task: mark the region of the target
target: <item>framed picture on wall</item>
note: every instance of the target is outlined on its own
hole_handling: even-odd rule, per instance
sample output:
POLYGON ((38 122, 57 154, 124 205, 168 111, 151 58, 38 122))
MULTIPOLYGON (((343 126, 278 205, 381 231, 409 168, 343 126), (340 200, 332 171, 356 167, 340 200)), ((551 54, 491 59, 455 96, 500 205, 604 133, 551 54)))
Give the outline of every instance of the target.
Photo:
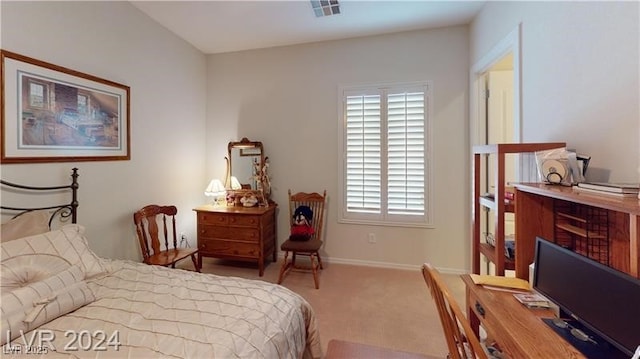
POLYGON ((1 49, 2 97, 1 123, 2 127, 1 144, 1 163, 65 162, 125 160, 130 160, 130 87, 66 68, 7 51, 1 49))
POLYGON ((240 148, 240 156, 261 156, 262 150, 259 148, 240 148))

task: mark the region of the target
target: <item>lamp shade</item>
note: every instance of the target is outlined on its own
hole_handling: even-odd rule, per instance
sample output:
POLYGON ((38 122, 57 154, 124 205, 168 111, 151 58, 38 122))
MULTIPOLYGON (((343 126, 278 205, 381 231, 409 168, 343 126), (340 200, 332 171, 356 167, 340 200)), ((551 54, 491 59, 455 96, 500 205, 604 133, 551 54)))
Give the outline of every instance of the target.
POLYGON ((220 180, 218 179, 212 179, 207 187, 204 192, 206 196, 221 196, 226 194, 226 190, 224 186, 220 180))
POLYGON ((239 181, 236 176, 231 176, 231 189, 236 190, 241 189, 242 187, 239 181))

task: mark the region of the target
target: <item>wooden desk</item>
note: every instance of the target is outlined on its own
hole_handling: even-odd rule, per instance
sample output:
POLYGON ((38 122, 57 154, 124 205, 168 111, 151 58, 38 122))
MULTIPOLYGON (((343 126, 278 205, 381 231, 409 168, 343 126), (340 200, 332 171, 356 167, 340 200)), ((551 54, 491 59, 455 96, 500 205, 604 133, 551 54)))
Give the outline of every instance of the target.
POLYGON ((503 351, 510 358, 518 359, 525 358, 533 358, 537 359, 548 358, 586 358, 581 353, 552 330, 542 319, 554 317, 553 311, 549 309, 533 309, 527 308, 517 301, 510 292, 499 291, 486 289, 473 283, 470 275, 461 275, 466 287, 466 296, 467 316, 473 329, 478 333, 480 323, 490 336, 496 340, 503 351), (483 310, 484 315, 479 312, 483 310))

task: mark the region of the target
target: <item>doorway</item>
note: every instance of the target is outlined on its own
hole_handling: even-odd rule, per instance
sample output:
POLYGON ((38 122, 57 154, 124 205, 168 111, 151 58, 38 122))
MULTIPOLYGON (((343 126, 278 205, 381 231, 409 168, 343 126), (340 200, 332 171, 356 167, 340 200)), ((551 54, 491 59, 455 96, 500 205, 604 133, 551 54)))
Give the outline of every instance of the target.
POLYGON ((518 26, 471 68, 470 79, 471 85, 470 98, 471 102, 470 109, 470 146, 491 143, 497 143, 497 141, 516 142, 521 142, 521 130, 520 91, 521 87, 520 50, 520 26, 518 26), (491 99, 497 107, 489 109, 488 99, 491 99), (501 101, 507 96, 513 100, 509 103, 501 101), (491 86, 497 86, 493 90, 491 86))
MULTIPOLYGON (((520 26, 518 26, 475 65, 471 68, 470 142, 469 146, 500 143, 521 143, 520 80, 520 26)), ((517 169, 523 168, 521 156, 515 154, 505 156, 505 183, 525 180, 531 177, 517 169)), ((495 161, 490 159, 485 167, 481 169, 481 190, 485 193, 495 193, 495 188, 490 187, 495 183, 495 161)), ((480 214, 481 222, 481 230, 487 238, 494 233, 496 217, 492 211, 484 211, 480 214)), ((504 224, 505 239, 515 232, 514 218, 512 213, 506 213, 504 224)), ((487 261, 487 274, 491 271, 489 263, 487 261)))
MULTIPOLYGON (((484 119, 486 132, 485 144, 508 143, 516 143, 514 134, 513 93, 513 53, 508 53, 491 66, 489 70, 482 74, 485 78, 485 90, 486 114, 484 119)), ((492 187, 496 180, 496 160, 487 161, 486 175, 483 175, 483 187, 486 192, 496 193, 496 189, 492 187)), ((516 179, 516 154, 507 154, 505 158, 505 183, 513 183, 516 179)), ((509 236, 515 233, 515 219, 512 213, 505 213, 504 227, 505 235, 509 236)), ((484 232, 495 233, 494 226, 496 219, 493 212, 488 212, 484 232)))

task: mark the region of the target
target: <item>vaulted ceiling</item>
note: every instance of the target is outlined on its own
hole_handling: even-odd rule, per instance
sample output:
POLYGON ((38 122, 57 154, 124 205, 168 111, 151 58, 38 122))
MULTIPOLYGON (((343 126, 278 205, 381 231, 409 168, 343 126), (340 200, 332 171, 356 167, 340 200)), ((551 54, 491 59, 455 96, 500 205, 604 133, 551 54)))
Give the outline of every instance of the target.
MULTIPOLYGON (((311 1, 290 0, 288 1, 132 1, 133 5, 156 21, 206 54, 211 54, 357 37, 430 28, 468 24, 481 9, 486 1, 384 1, 339 0, 340 14, 321 17, 316 17, 311 1)), ((330 4, 337 0, 321 0, 330 4)))

